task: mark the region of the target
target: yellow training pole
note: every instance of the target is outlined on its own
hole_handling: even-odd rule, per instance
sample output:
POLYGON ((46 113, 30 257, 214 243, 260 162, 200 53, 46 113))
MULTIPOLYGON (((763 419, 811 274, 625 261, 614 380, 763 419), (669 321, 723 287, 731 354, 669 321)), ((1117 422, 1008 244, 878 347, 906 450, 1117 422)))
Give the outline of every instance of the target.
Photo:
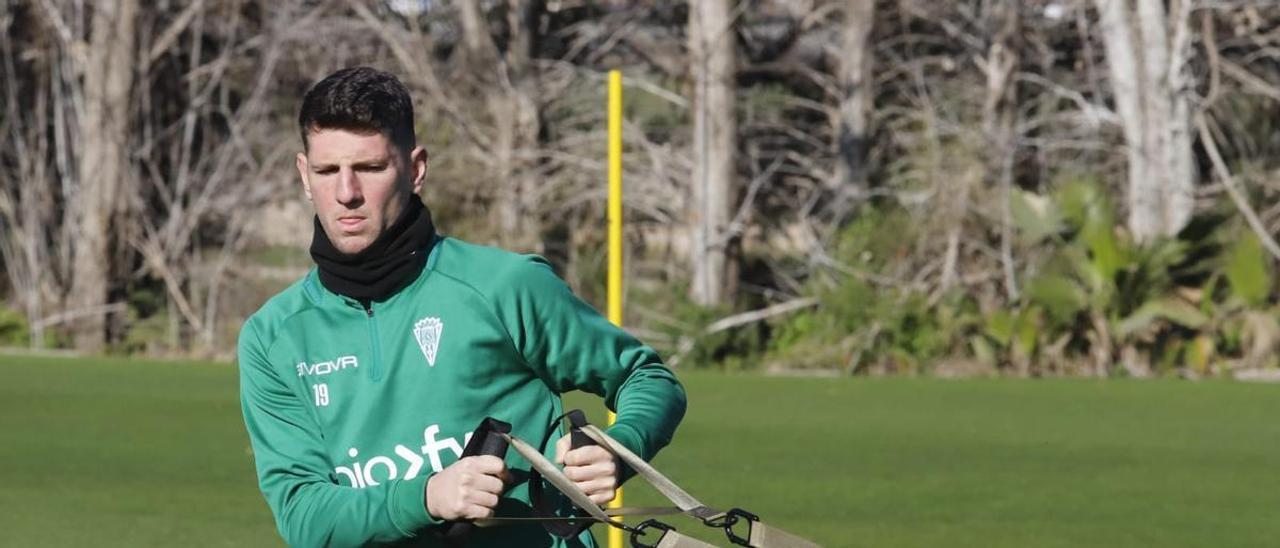
MULTIPOLYGON (((608 299, 608 319, 617 326, 622 326, 622 138, 622 91, 620 71, 613 70, 608 73, 608 179, 609 188, 608 209, 608 238, 609 246, 607 287, 608 299)), ((623 548, 624 544, 622 530, 610 526, 608 540, 608 548, 623 548)), ((613 501, 609 504, 610 508, 622 507, 623 491, 619 488, 613 501)), ((616 417, 611 411, 608 415, 608 421, 611 425, 616 417)))

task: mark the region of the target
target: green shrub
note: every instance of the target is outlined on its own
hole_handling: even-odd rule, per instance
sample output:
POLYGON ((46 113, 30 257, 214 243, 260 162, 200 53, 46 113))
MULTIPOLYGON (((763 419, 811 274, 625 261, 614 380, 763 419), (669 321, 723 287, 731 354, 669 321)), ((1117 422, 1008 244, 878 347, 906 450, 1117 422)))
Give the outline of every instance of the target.
MULTIPOLYGON (((1274 341, 1269 329, 1275 315, 1254 316, 1270 306, 1273 290, 1269 260, 1256 237, 1224 206, 1201 213, 1177 236, 1139 244, 1117 227, 1115 209, 1096 182, 1085 180, 1064 183, 1052 197, 1018 192, 1011 202, 1024 244, 1048 248, 1047 258, 1029 267, 1021 301, 1012 304, 1013 311, 990 315, 982 341, 972 345, 976 351, 1003 364, 1025 363, 1043 368, 1046 364, 1075 362, 1092 371, 1140 373, 1188 368, 1206 373, 1215 357, 1247 351, 1243 341, 1274 341), (1017 341, 1010 333, 1021 330, 1036 332, 1035 341, 1017 341)), ((1256 343, 1252 349, 1248 363, 1256 364, 1265 344, 1256 343)))
POLYGON ((891 202, 868 202, 834 240, 829 252, 836 265, 813 273, 799 292, 817 305, 742 327, 701 335, 712 322, 733 312, 726 308, 699 308, 682 299, 683 289, 664 292, 648 304, 667 318, 660 330, 679 343, 674 351, 690 363, 736 369, 766 362, 770 367, 840 369, 847 372, 926 373, 942 361, 980 365, 970 371, 1003 371, 1017 375, 1141 375, 1179 371, 1213 375, 1237 367, 1273 367, 1280 363, 1280 313, 1272 272, 1272 258, 1228 202, 1199 212, 1177 236, 1138 243, 1124 230, 1117 209, 1099 181, 1085 177, 1058 183, 1047 195, 1015 190, 1010 203, 1015 226, 1018 298, 1010 301, 960 287, 940 296, 886 281, 910 277, 912 247, 926 228, 913 213, 891 202))
MULTIPOLYGON (((968 334, 978 331, 981 322, 973 299, 957 291, 933 303, 923 294, 872 283, 869 278, 842 274, 810 280, 809 289, 819 304, 814 308, 797 312, 777 320, 768 347, 770 359, 790 367, 842 368, 852 372, 871 366, 888 371, 915 372, 927 369, 931 363, 946 355, 963 351, 968 334)), ((893 203, 877 203, 863 208, 856 219, 839 234, 833 255, 836 260, 850 267, 874 276, 891 277, 909 251, 917 229, 909 213, 893 203)))
POLYGON ((5 307, 0 307, 0 346, 15 347, 25 347, 31 344, 29 325, 24 314, 16 310, 5 307))
MULTIPOLYGON (((1021 297, 1016 301, 978 306, 975 295, 957 291, 931 301, 920 293, 868 283, 872 276, 833 275, 813 277, 806 286, 819 305, 775 320, 767 346, 769 359, 793 367, 840 367, 853 372, 872 367, 889 372, 924 372, 941 359, 963 358, 1020 375, 1097 374, 1143 374, 1186 370, 1204 374, 1235 367, 1267 367, 1276 365, 1275 349, 1280 348, 1280 308, 1276 303, 1270 256, 1228 203, 1199 213, 1178 236, 1137 244, 1119 224, 1117 209, 1096 179, 1082 178, 1058 184, 1050 195, 1015 191, 1011 203, 1019 244, 1021 297)), ((867 208, 838 237, 832 253, 838 261, 867 274, 895 278, 894 269, 914 237, 912 217, 897 207, 882 205, 867 208)))
MULTIPOLYGON (((717 367, 723 369, 748 369, 754 361, 753 357, 759 354, 763 347, 766 336, 763 325, 757 322, 712 333, 706 333, 712 323, 733 313, 729 306, 704 307, 679 298, 671 311, 676 323, 668 324, 660 330, 677 342, 676 352, 680 355, 681 363, 695 367, 717 367)), ((684 295, 683 290, 677 295, 684 295)))

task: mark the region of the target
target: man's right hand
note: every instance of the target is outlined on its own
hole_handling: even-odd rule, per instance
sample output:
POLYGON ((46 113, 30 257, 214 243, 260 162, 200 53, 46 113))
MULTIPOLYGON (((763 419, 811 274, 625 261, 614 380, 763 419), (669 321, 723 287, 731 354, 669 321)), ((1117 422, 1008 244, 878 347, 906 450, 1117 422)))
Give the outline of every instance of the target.
POLYGON ((425 502, 428 513, 438 519, 446 521, 467 520, 492 517, 500 495, 504 488, 504 479, 507 475, 504 461, 496 456, 483 455, 463 458, 436 474, 428 481, 425 491, 425 502))

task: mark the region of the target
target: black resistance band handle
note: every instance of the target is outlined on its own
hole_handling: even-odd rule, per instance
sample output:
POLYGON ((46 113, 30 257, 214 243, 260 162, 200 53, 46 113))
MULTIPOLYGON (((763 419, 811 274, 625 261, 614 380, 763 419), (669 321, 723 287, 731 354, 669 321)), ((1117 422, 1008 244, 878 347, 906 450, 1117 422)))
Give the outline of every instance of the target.
MULTIPOLYGON (((504 460, 509 447, 507 440, 495 433, 500 431, 495 429, 490 431, 485 437, 481 447, 478 452, 478 455, 484 455, 495 456, 504 460)), ((510 434, 510 424, 494 421, 506 427, 499 432, 510 434)))
MULTIPOLYGON (((489 455, 504 459, 509 447, 507 441, 500 434, 511 434, 511 424, 487 416, 475 430, 466 445, 460 458, 475 456, 489 455)), ((447 539, 459 541, 471 533, 475 526, 471 521, 458 521, 447 524, 443 536, 447 539)))
POLYGON ((581 431, 582 428, 589 424, 584 413, 580 410, 576 409, 566 413, 571 425, 570 435, 571 449, 575 449, 586 446, 598 445, 596 441, 591 438, 581 431))

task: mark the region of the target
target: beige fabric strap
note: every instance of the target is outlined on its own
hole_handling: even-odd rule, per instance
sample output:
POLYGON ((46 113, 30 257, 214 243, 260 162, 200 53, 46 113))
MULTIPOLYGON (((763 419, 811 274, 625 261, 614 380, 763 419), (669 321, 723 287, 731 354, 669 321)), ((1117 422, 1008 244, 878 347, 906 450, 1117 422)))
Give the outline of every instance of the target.
POLYGON ((593 518, 605 522, 611 522, 610 518, 582 491, 539 451, 518 438, 504 433, 499 434, 546 479, 569 498, 573 503, 586 512, 593 518))
MULTIPOLYGON (((726 514, 704 505, 627 448, 593 425, 586 425, 581 428, 582 432, 617 456, 681 509, 685 513, 704 521, 716 519, 726 514)), ((819 545, 787 532, 758 521, 751 521, 748 542, 753 548, 818 548, 819 545)), ((711 546, 700 541, 688 539, 699 544, 681 545, 679 546, 711 546)), ((687 538, 670 530, 666 535, 687 538)), ((661 542, 657 546, 664 546, 661 542)))
POLYGON ((655 546, 658 548, 717 548, 716 546, 679 533, 674 530, 667 530, 655 546))
POLYGON ((763 548, 821 548, 817 544, 782 530, 772 527, 760 522, 752 522, 748 542, 752 547, 763 548))
POLYGON ((699 510, 710 510, 704 505, 623 445, 607 435, 597 427, 593 425, 587 425, 581 428, 582 432, 614 454, 649 482, 662 494, 679 507, 682 511, 694 513, 696 517, 706 519, 719 512, 712 511, 704 512, 699 510))
MULTIPOLYGON (((624 446, 593 425, 585 425, 581 431, 622 460, 650 483, 661 493, 678 506, 677 510, 668 507, 619 509, 609 513, 597 505, 537 449, 512 435, 499 433, 530 465, 588 515, 591 520, 619 526, 610 516, 668 513, 680 512, 705 520, 717 518, 725 514, 705 506, 624 446)), ((751 521, 748 542, 753 548, 819 548, 817 544, 757 521, 751 521)), ((656 544, 657 548, 715 548, 715 546, 668 529, 656 544)), ((488 518, 474 522, 481 527, 516 521, 546 521, 546 518, 488 518)))

